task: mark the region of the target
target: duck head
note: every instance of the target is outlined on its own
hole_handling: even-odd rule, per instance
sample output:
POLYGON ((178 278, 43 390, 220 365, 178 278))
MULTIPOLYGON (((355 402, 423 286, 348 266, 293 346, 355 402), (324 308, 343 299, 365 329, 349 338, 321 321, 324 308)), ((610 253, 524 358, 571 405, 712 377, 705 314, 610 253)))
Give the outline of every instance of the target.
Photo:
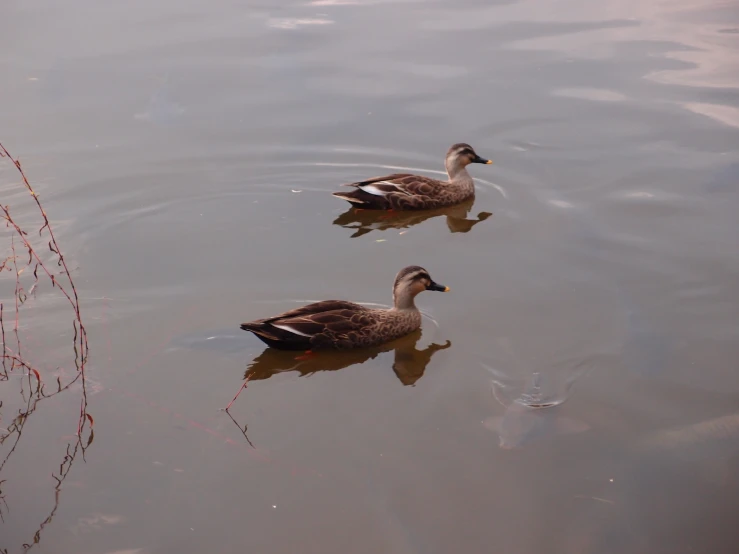
POLYGON ((489 164, 494 163, 490 160, 479 156, 469 144, 463 143, 458 143, 451 146, 446 154, 445 165, 449 177, 452 178, 468 165, 472 163, 489 164))
POLYGON ((393 290, 394 308, 399 309, 414 308, 414 298, 421 292, 427 290, 443 292, 449 292, 449 287, 434 282, 427 270, 419 266, 409 266, 402 269, 397 275, 394 283, 393 290))

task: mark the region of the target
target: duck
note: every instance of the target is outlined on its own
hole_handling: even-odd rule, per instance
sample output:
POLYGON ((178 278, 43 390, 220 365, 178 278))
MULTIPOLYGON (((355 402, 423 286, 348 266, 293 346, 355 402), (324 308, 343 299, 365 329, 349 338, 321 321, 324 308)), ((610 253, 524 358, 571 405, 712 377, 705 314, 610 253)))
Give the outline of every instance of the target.
POLYGON ((333 195, 349 202, 355 207, 364 209, 407 211, 439 208, 460 203, 474 196, 474 182, 466 168, 470 163, 492 164, 493 162, 478 155, 468 143, 456 143, 450 147, 446 154, 445 165, 449 180, 443 181, 419 175, 398 173, 342 185, 355 188, 348 192, 334 192, 333 195))
POLYGON ((377 346, 409 334, 421 327, 421 315, 414 302, 416 295, 426 290, 448 292, 450 287, 436 283, 425 268, 415 265, 402 268, 397 274, 393 286, 393 307, 388 309, 369 308, 353 302, 341 300, 326 300, 313 303, 270 317, 240 324, 241 329, 252 333, 268 346, 282 350, 300 350, 311 353, 317 350, 344 350, 377 346))

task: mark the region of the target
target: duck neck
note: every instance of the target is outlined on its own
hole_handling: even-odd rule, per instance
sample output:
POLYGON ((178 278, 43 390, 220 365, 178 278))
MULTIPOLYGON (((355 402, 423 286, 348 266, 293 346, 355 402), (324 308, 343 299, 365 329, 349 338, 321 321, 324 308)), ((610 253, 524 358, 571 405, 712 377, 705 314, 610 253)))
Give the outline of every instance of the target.
POLYGON ((417 310, 414 301, 415 295, 412 294, 410 290, 406 289, 394 291, 393 295, 394 305, 393 310, 397 311, 408 310, 417 310))
POLYGON ((449 177, 450 182, 457 184, 463 184, 472 183, 472 178, 467 171, 466 166, 456 163, 451 163, 447 160, 446 167, 447 173, 449 177))

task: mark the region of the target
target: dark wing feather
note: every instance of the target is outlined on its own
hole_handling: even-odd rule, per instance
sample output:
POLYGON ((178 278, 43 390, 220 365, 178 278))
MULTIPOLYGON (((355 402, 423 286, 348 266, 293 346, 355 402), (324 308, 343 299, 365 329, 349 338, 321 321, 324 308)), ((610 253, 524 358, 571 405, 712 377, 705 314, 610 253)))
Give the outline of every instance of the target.
POLYGON ((402 192, 408 195, 417 196, 429 196, 433 194, 435 190, 444 185, 443 183, 436 179, 422 176, 412 175, 408 175, 392 180, 393 185, 402 192))
POLYGON ((327 333, 333 336, 343 335, 355 331, 359 330, 368 324, 366 309, 359 311, 355 309, 344 309, 286 319, 281 319, 276 323, 287 326, 301 333, 313 336, 327 333))
POLYGON ((364 306, 352 302, 339 300, 326 300, 305 305, 282 313, 275 316, 256 321, 269 323, 292 318, 329 312, 340 310, 368 310, 364 306))
POLYGON ((362 181, 344 184, 341 186, 346 186, 357 187, 374 183, 382 181, 395 181, 396 179, 400 179, 408 177, 415 177, 411 174, 397 173, 384 176, 373 177, 362 181))
POLYGON ((252 332, 270 346, 289 349, 309 349, 316 343, 329 343, 344 339, 347 333, 357 331, 368 324, 367 313, 372 310, 358 304, 346 301, 334 300, 327 300, 306 305, 272 317, 241 324, 241 329, 252 332), (276 326, 286 326, 297 331, 294 333, 287 329, 276 326))
POLYGON ((438 202, 438 196, 445 183, 433 178, 410 174, 392 174, 346 185, 355 187, 355 190, 346 193, 340 192, 332 193, 336 196, 363 208, 374 209, 392 209, 409 210, 424 208, 433 208, 438 202))

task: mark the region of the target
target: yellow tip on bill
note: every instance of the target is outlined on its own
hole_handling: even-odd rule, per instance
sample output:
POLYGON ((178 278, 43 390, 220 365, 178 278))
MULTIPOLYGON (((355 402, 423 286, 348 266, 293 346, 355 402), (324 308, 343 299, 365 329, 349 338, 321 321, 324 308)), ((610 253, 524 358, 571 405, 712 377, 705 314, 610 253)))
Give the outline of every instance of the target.
POLYGON ((447 286, 445 287, 443 292, 449 292, 450 290, 451 289, 447 286))
POLYGON ((489 164, 493 164, 492 160, 488 160, 484 163, 489 164))

